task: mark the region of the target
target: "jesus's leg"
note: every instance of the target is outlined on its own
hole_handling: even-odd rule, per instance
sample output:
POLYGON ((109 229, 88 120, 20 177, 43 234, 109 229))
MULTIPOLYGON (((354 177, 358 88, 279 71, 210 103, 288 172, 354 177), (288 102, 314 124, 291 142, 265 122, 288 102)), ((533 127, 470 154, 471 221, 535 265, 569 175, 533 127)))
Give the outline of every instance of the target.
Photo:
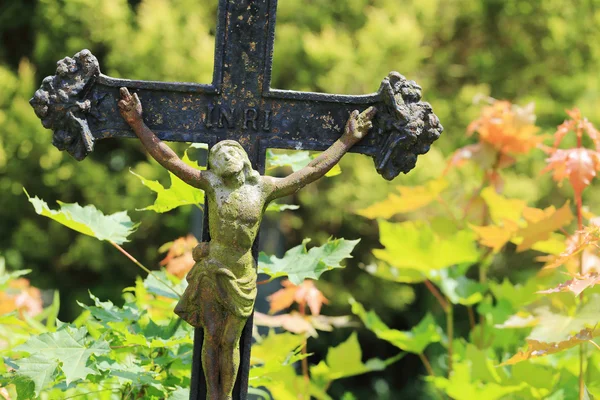
POLYGON ((220 359, 221 377, 221 383, 222 399, 227 400, 232 399, 232 394, 238 371, 240 363, 240 352, 239 345, 242 332, 248 318, 240 318, 233 315, 228 315, 225 321, 225 326, 221 342, 220 359))
POLYGON ((225 316, 224 311, 220 305, 210 296, 210 292, 206 293, 203 290, 202 300, 204 303, 202 308, 204 328, 204 338, 202 348, 202 363, 207 385, 207 400, 219 400, 223 397, 219 383, 220 359, 220 344, 225 324, 225 316))

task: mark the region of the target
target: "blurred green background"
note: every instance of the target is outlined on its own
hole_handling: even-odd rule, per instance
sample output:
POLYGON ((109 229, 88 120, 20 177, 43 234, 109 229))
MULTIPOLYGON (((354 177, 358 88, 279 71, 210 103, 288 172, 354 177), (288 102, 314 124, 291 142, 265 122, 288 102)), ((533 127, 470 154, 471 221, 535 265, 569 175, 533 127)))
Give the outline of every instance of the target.
MULTIPOLYGON (((541 133, 550 133, 565 118, 564 109, 576 106, 598 127, 600 120, 600 0, 281 0, 278 9, 272 88, 354 94, 373 93, 390 70, 396 70, 419 83, 446 130, 429 154, 420 158, 416 171, 388 183, 377 175, 369 158, 349 154, 341 163, 343 175, 312 184, 288 201, 301 205, 300 210, 270 216, 266 223, 284 233, 287 249, 309 236, 318 245, 331 236, 362 240, 346 270, 326 274, 320 287, 333 303, 323 311, 327 314, 349 313, 345 300, 348 292, 380 314, 393 328, 404 329, 413 326, 433 303, 419 288, 375 280, 357 267, 371 261, 370 249, 379 247, 377 225, 351 212, 384 198, 399 184, 417 184, 443 171, 447 154, 473 140, 464 135, 466 125, 478 115, 480 108, 472 99, 479 94, 524 104, 534 100, 541 133)), ((109 140, 98 142, 94 153, 81 163, 51 146, 51 132, 43 128, 28 103, 44 76, 54 74, 56 61, 88 47, 99 59, 102 72, 111 76, 152 80, 210 82, 212 75, 217 0, 11 0, 0 3, 0 251, 11 269, 32 268, 31 282, 42 289, 59 288, 61 295, 61 320, 71 320, 81 311, 74 300, 86 299, 88 289, 99 297, 119 301, 121 289, 132 284, 140 271, 105 243, 78 234, 35 214, 23 193, 22 187, 52 203, 56 200, 95 205, 105 213, 141 208, 153 202, 153 196, 128 169, 168 185, 168 174, 150 161, 136 140, 109 140)), ((164 214, 131 211, 132 218, 143 223, 126 249, 148 266, 158 267, 158 246, 190 231, 192 210, 190 206, 164 214)), ((384 372, 337 383, 361 398, 394 398, 399 393, 409 396, 422 384, 415 378, 421 367, 418 358, 408 357, 384 372)), ((509 170, 505 195, 519 197, 539 205, 558 204, 566 195, 538 173, 544 155, 536 151, 509 170)), ((365 358, 393 354, 396 350, 366 333, 361 338, 365 358)), ((321 336, 309 349, 318 360, 327 345, 337 344, 348 336, 347 329, 321 336)), ((509 266, 525 261, 517 256, 499 256, 492 271, 496 279, 509 274, 509 266)), ((600 194, 593 190, 586 192, 586 203, 594 206, 600 194)), ((457 314, 458 333, 467 316, 457 314)), ((470 171, 461 171, 466 185, 470 171)), ((344 392, 334 387, 331 394, 344 392)))

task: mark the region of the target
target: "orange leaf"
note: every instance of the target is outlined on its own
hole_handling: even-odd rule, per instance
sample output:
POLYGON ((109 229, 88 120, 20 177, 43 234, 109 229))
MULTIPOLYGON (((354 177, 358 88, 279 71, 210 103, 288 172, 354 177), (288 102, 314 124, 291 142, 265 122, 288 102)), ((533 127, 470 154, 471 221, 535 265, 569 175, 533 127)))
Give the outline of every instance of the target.
POLYGON ((490 144, 501 153, 510 154, 522 154, 528 152, 542 142, 543 137, 536 135, 538 128, 534 125, 535 119, 533 102, 524 107, 519 107, 507 101, 494 101, 491 105, 483 109, 480 118, 472 122, 467 129, 467 133, 477 132, 481 141, 490 144))
POLYGON ((525 351, 520 351, 508 360, 499 365, 500 366, 513 365, 519 362, 560 352, 591 340, 595 337, 600 335, 600 329, 592 328, 585 328, 576 334, 563 341, 552 343, 541 342, 536 340, 527 340, 528 346, 525 351))
POLYGON ((193 250, 198 244, 197 240, 193 235, 189 234, 185 237, 181 237, 172 242, 171 242, 164 245, 158 250, 162 252, 168 249, 167 254, 164 259, 160 261, 160 265, 165 267, 168 272, 181 278, 185 277, 185 276, 193 266, 195 262, 192 255, 193 250))
POLYGON ((327 304, 328 300, 323 295, 314 285, 314 281, 307 279, 300 285, 296 286, 288 280, 281 281, 284 288, 272 294, 268 299, 270 302, 270 313, 274 313, 290 307, 294 301, 295 302, 300 305, 301 309, 307 304, 313 316, 319 315, 323 303, 327 304))
POLYGON ((497 252, 506 245, 517 231, 519 226, 514 222, 506 219, 503 226, 490 225, 488 226, 470 226, 478 236, 478 242, 484 246, 492 248, 494 252, 497 252))
POLYGON ((552 206, 542 210, 531 208, 524 209, 523 217, 528 221, 528 225, 517 232, 517 236, 523 237, 523 241, 517 246, 517 251, 520 252, 531 248, 536 242, 546 240, 550 237, 550 234, 569 223, 573 220, 573 215, 570 208, 570 203, 567 201, 561 208, 557 210, 552 206))
POLYGON ((587 288, 596 285, 600 283, 600 275, 596 272, 585 275, 578 275, 567 281, 558 285, 557 287, 545 290, 539 291, 537 293, 545 294, 561 292, 571 292, 578 296, 587 288))
MULTIPOLYGON (((546 269, 552 269, 560 266, 566 264, 582 251, 584 251, 593 244, 597 243, 599 239, 598 234, 598 228, 594 226, 590 226, 581 231, 577 232, 567 239, 567 246, 565 250, 557 256, 538 257, 537 260, 548 262, 544 267, 546 269)), ((586 262, 585 258, 588 258, 587 262, 590 267, 594 264, 593 255, 590 254, 586 257, 584 257, 584 266, 586 262)), ((584 271, 592 270, 590 268, 585 268, 584 271)))
POLYGON ((576 194, 580 196, 584 189, 589 186, 597 171, 600 170, 600 154, 599 152, 583 148, 575 148, 565 150, 559 149, 551 151, 551 156, 545 161, 549 164, 542 172, 552 171, 554 180, 560 184, 564 178, 568 178, 576 194))

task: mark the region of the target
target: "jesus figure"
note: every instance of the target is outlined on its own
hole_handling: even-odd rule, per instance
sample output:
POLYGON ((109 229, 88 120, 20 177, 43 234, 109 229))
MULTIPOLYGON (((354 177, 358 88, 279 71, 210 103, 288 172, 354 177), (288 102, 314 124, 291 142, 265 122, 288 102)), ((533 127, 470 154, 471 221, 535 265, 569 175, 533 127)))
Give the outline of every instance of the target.
POLYGON ((195 265, 187 276, 188 286, 174 311, 192 326, 203 329, 202 363, 207 383, 207 398, 211 400, 231 400, 240 362, 239 344, 242 331, 253 310, 256 293, 256 265, 251 250, 267 205, 275 199, 289 195, 326 174, 350 148, 364 137, 372 126, 372 119, 377 111, 372 106, 361 114, 357 110, 352 113, 340 138, 305 167, 284 178, 262 176, 253 169, 245 151, 239 143, 231 140, 221 141, 211 148, 208 160, 208 170, 200 171, 187 165, 144 124, 142 117, 142 106, 137 94, 131 95, 126 88, 120 88, 121 98, 118 104, 122 116, 137 135, 150 155, 163 166, 191 186, 204 190, 208 200, 210 242, 199 244, 194 251, 195 265))

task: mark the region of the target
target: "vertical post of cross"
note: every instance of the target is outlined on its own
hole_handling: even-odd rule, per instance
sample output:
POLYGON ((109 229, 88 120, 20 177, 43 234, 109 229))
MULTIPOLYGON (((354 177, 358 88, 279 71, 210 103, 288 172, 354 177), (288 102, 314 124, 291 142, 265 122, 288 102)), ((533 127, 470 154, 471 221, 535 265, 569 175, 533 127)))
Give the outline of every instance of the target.
MULTIPOLYGON (((219 109, 220 114, 217 120, 217 128, 225 131, 223 136, 239 141, 246 151, 254 169, 262 175, 265 170, 266 147, 261 146, 258 130, 267 130, 269 111, 264 109, 265 102, 262 94, 269 89, 270 81, 275 19, 277 0, 220 0, 219 4, 215 50, 215 66, 213 83, 217 88, 219 96, 215 97, 216 104, 210 105, 219 109), (245 135, 240 135, 240 131, 250 131, 245 135)), ((253 316, 247 322, 240 340, 240 365, 233 395, 234 399, 244 400, 247 395, 250 364, 250 351, 252 336, 253 316)), ((203 329, 195 328, 194 349, 190 395, 191 400, 206 400, 206 384, 201 360, 203 337, 203 329)), ((208 222, 205 217, 202 241, 209 241, 208 222)), ((258 259, 258 237, 252 248, 253 258, 258 259)), ((208 204, 205 204, 205 215, 207 215, 208 204)))

